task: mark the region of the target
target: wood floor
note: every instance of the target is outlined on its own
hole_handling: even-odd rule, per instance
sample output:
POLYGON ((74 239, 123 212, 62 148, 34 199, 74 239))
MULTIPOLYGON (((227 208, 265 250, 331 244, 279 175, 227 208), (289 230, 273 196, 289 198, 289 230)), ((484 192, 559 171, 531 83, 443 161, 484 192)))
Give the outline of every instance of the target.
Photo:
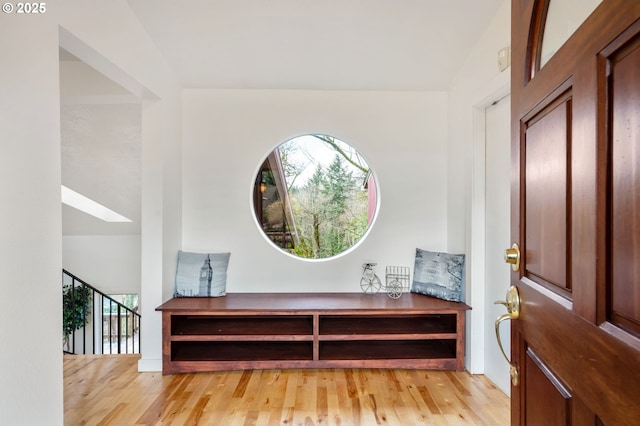
POLYGON ((509 399, 483 376, 474 376, 464 372, 416 370, 336 369, 235 371, 164 376, 159 373, 137 373, 138 355, 100 356, 64 356, 64 403, 65 425, 219 425, 223 426, 268 425, 296 425, 311 426, 338 425, 349 426, 390 425, 408 426, 419 425, 509 425, 509 399))

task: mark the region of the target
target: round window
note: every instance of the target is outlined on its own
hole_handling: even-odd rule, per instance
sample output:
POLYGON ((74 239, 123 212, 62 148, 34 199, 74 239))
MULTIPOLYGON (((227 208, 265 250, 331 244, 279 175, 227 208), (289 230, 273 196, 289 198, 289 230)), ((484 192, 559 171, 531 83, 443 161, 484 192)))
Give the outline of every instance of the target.
POLYGON ((374 220, 377 207, 377 190, 374 177, 367 163, 356 149, 333 136, 313 134, 297 137, 283 143, 273 150, 262 163, 256 177, 253 192, 253 206, 257 223, 268 241, 281 250, 299 258, 308 259, 325 259, 340 255, 355 246, 366 234, 374 220))

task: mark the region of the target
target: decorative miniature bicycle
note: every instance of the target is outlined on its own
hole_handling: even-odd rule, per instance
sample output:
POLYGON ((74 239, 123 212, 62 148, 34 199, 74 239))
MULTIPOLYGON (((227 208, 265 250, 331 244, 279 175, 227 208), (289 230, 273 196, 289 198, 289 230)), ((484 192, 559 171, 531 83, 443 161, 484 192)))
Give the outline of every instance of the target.
POLYGON ((380 278, 376 275, 373 268, 377 263, 364 263, 363 266, 363 275, 360 282, 361 289, 367 294, 374 294, 378 292, 382 286, 380 278))
POLYGON ((382 285, 380 278, 375 274, 374 269, 375 263, 365 263, 363 266, 363 275, 360 282, 361 289, 367 294, 374 294, 382 290, 386 291, 388 296, 393 299, 397 299, 401 297, 404 291, 408 291, 409 287, 409 277, 410 271, 408 267, 388 266, 386 270, 385 285, 382 285))

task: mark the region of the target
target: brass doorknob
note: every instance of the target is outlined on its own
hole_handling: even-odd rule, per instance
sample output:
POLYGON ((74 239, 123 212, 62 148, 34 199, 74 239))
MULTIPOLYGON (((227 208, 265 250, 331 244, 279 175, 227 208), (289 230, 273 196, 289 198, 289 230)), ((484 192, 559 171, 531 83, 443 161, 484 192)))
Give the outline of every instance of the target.
POLYGON ((495 330, 498 346, 504 358, 509 365, 510 375, 513 386, 519 386, 519 372, 516 364, 510 361, 503 347, 500 336, 499 327, 502 322, 507 320, 518 319, 520 316, 520 299, 518 291, 515 286, 511 286, 507 293, 506 300, 504 301, 496 301, 495 304, 502 304, 507 308, 508 312, 498 317, 495 322, 495 330))
POLYGON ((504 257, 505 262, 512 265, 513 271, 519 271, 520 267, 520 252, 518 244, 514 243, 512 247, 505 250, 504 257))

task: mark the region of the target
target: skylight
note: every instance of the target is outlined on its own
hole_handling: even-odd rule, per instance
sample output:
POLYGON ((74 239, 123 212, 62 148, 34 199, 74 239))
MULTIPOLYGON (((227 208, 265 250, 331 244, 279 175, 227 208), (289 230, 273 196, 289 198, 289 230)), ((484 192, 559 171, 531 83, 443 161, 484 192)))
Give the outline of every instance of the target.
POLYGON ((102 220, 106 222, 133 222, 131 220, 96 202, 62 185, 61 186, 61 200, 64 204, 77 209, 102 220))

